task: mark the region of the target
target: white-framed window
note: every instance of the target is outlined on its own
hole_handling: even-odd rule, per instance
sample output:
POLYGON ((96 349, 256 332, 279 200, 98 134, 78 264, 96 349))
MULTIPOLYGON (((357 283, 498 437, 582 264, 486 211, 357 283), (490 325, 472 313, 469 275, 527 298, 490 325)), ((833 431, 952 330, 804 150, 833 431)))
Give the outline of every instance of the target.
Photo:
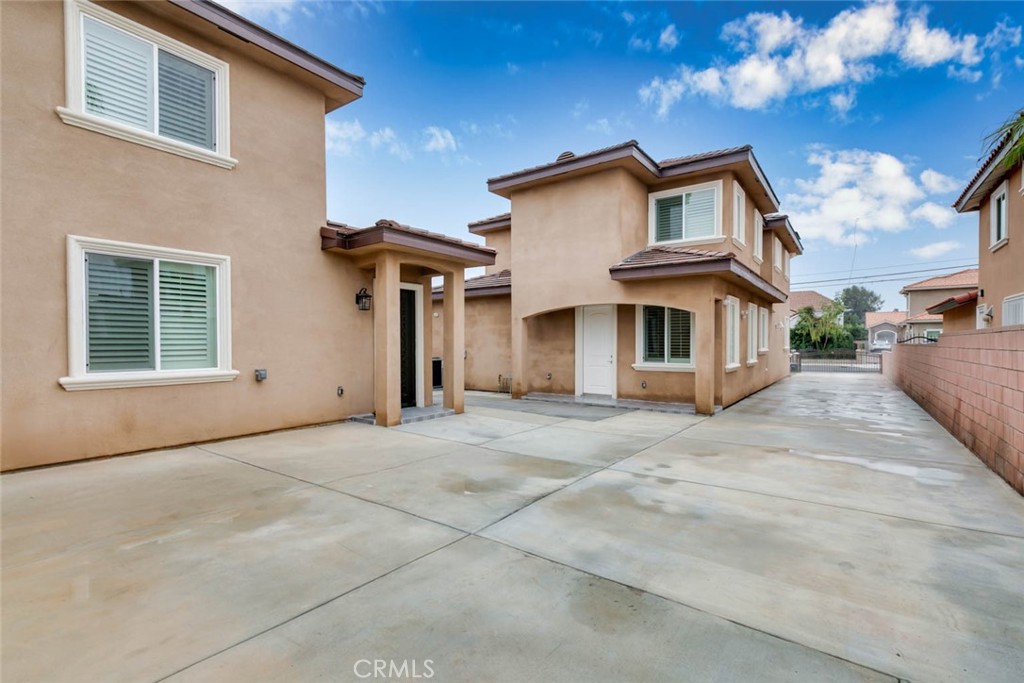
POLYGON ((783 251, 782 244, 778 236, 773 235, 773 267, 781 272, 782 268, 782 253, 783 251))
POLYGON ((1019 325, 1024 325, 1024 292, 1005 298, 1002 305, 1002 326, 1019 325))
POLYGON ((990 306, 986 304, 980 304, 976 306, 976 329, 987 329, 990 325, 992 316, 990 306))
POLYGON ((670 242, 708 242, 723 240, 721 213, 722 180, 697 185, 651 193, 649 197, 649 240, 650 244, 670 242))
POLYGON ((941 334, 942 330, 940 329, 926 329, 924 332, 924 336, 930 340, 937 341, 941 334))
POLYGON ((791 337, 792 325, 784 325, 782 329, 783 339, 783 345, 784 351, 789 352, 791 347, 791 337))
POLYGON ((693 314, 689 311, 661 306, 637 305, 636 310, 636 363, 632 367, 637 370, 691 371, 695 368, 693 349, 693 314))
POLYGON ((768 309, 761 307, 758 313, 759 328, 758 343, 758 351, 762 353, 768 352, 769 348, 769 313, 768 309))
POLYGON ((757 360, 758 308, 756 304, 752 303, 748 303, 746 312, 747 326, 747 364, 750 365, 756 364, 757 360))
POLYGON ((782 269, 784 277, 788 280, 790 276, 790 264, 791 254, 787 249, 783 249, 782 261, 783 267, 782 269))
POLYGON ((233 380, 239 373, 231 368, 230 258, 225 256, 70 235, 67 239, 68 324, 69 376, 59 379, 66 390, 113 388, 224 381, 233 380))
POLYGON ((171 153, 232 169, 238 162, 230 156, 228 64, 87 0, 65 0, 65 47, 66 103, 56 111, 65 123, 171 153))
POLYGON ((732 369, 740 366, 740 302, 736 297, 726 296, 724 301, 726 330, 725 340, 726 346, 725 354, 726 364, 726 369, 732 369))
POLYGON ((755 210, 754 217, 753 253, 754 259, 760 264, 763 260, 763 241, 764 219, 761 213, 755 210))
POLYGON ((1007 219, 1008 209, 1008 181, 1004 181, 990 196, 990 249, 996 249, 1008 240, 1008 223, 1007 219))
POLYGON ((733 181, 733 239, 741 245, 745 243, 745 205, 745 194, 738 182, 733 181))

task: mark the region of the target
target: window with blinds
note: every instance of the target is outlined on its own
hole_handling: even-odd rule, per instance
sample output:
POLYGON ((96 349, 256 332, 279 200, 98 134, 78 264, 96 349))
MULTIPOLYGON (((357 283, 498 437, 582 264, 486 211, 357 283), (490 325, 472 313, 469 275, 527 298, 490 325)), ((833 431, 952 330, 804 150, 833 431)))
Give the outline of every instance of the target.
POLYGON ((716 232, 716 189, 708 188, 657 199, 655 203, 655 241, 659 242, 714 237, 716 232))
POLYGON ((692 364, 692 315, 689 311, 659 306, 643 306, 643 362, 648 363, 667 363, 688 365, 692 364))
POLYGON ((1024 292, 1004 299, 1002 306, 1002 326, 1019 325, 1024 325, 1024 292))
POLYGON ((213 71, 173 53, 153 43, 86 15, 83 19, 83 41, 84 49, 83 88, 84 110, 88 113, 212 151, 216 149, 216 77, 213 71))
POLYGON ((151 259, 131 258, 98 253, 86 253, 86 372, 202 369, 218 367, 216 268, 212 266, 151 259))

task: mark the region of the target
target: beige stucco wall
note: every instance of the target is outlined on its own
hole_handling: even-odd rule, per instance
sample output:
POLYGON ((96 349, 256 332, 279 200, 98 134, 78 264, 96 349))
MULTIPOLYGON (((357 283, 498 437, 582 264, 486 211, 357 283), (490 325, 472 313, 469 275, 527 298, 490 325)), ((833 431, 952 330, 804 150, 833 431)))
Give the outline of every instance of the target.
POLYGON ((53 110, 64 103, 63 6, 58 2, 0 3, 2 56, 3 307, 2 468, 7 469, 138 450, 339 419, 371 410, 373 403, 373 315, 356 311, 351 297, 370 280, 341 256, 320 252, 318 230, 325 220, 324 99, 322 94, 148 14, 144 9, 116 4, 110 7, 144 24, 230 63, 232 154, 240 163, 230 171, 63 124, 53 110), (231 256, 233 364, 241 376, 228 383, 67 392, 56 381, 68 373, 65 239, 68 233, 222 254, 231 256), (254 368, 267 368, 270 379, 258 385, 253 378, 254 368), (344 398, 335 395, 338 385, 345 387, 344 398))
POLYGON ((926 312, 926 309, 950 298, 964 294, 973 291, 974 287, 962 287, 958 288, 953 288, 922 290, 916 290, 908 292, 907 296, 908 317, 920 314, 926 312))
POLYGON ((976 329, 976 310, 974 305, 967 305, 952 309, 944 313, 942 325, 943 333, 950 333, 970 331, 976 329))
POLYGON ((495 265, 485 267, 485 274, 489 274, 498 273, 504 270, 511 268, 511 228, 508 229, 496 230, 485 233, 485 246, 496 250, 496 256, 495 265))
MULTIPOLYGON (((465 328, 466 332, 465 351, 465 389, 495 391, 499 389, 498 376, 509 377, 511 373, 511 296, 469 297, 465 299, 465 328)), ((443 330, 444 302, 439 300, 434 302, 434 312, 433 339, 434 357, 441 357, 443 346, 443 330)))
POLYGON ((980 296, 978 303, 992 305, 994 314, 991 327, 1002 327, 1002 305, 1004 298, 1024 292, 1024 270, 1021 266, 1024 261, 1024 196, 1021 192, 1022 184, 1022 166, 1018 166, 1010 175, 1007 208, 1008 242, 994 252, 990 250, 990 203, 987 198, 979 210, 979 286, 984 292, 984 296, 980 296))

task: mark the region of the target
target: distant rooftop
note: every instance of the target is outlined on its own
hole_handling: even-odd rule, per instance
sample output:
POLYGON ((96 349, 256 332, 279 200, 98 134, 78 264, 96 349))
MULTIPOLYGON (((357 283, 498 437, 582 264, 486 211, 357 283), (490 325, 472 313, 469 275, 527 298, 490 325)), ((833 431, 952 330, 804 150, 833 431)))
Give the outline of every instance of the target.
POLYGON ((947 275, 934 277, 910 284, 899 290, 901 294, 912 291, 936 289, 959 288, 964 288, 977 287, 979 280, 979 272, 977 268, 972 268, 947 275))

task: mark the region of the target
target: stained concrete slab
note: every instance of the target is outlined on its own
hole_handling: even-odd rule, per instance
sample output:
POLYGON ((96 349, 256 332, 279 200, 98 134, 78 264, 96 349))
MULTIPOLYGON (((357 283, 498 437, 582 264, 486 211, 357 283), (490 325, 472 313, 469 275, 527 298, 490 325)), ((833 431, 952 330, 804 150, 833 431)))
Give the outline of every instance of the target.
POLYGON ((737 681, 785 682, 796 680, 847 682, 895 681, 886 676, 645 593, 476 538, 467 538, 323 607, 172 677, 168 683, 225 683, 359 680, 372 666, 359 661, 381 659, 413 667, 439 681, 544 681, 548 682, 695 681, 730 683, 737 681))
POLYGON ((345 479, 325 486, 467 531, 477 530, 590 473, 597 468, 548 459, 517 455, 464 446, 461 451, 406 465, 382 472, 345 479))
POLYGON ((626 409, 611 407, 581 405, 535 400, 514 400, 504 394, 485 394, 481 392, 475 392, 471 395, 467 391, 466 400, 466 405, 470 407, 481 406, 567 419, 575 419, 591 421, 601 420, 630 412, 626 409))
POLYGON ((377 471, 443 454, 451 448, 446 444, 417 439, 394 429, 385 429, 359 423, 342 423, 313 428, 291 430, 244 438, 204 444, 201 449, 311 482, 320 483, 377 471))
POLYGON ((941 526, 793 500, 605 469, 482 531, 484 536, 594 574, 633 586, 890 674, 921 681, 1018 681, 1024 664, 1024 539, 941 526))
POLYGON ((313 485, 297 488, 295 480, 190 449, 3 476, 3 672, 5 681, 153 681, 320 604, 461 537, 459 532, 313 485))
POLYGON ((567 428, 557 425, 538 428, 489 442, 487 448, 503 451, 603 467, 629 456, 658 441, 658 438, 628 434, 606 433, 567 428))
POLYGON ((547 425, 554 424, 565 421, 566 418, 539 414, 525 411, 518 411, 472 404, 467 399, 466 410, 467 413, 499 418, 507 420, 517 421, 530 424, 547 425))
POLYGON ((433 421, 404 425, 392 429, 398 431, 468 444, 478 445, 513 434, 536 428, 536 424, 497 418, 471 412, 433 421))
POLYGON ((623 434, 662 438, 674 435, 706 419, 704 416, 700 416, 644 411, 635 411, 597 421, 589 421, 569 419, 559 423, 561 427, 615 434, 623 434))
POLYGON ((1019 495, 986 470, 971 466, 908 461, 870 455, 859 456, 809 445, 799 449, 748 445, 689 438, 685 431, 611 467, 617 470, 762 493, 929 522, 1007 534, 1024 537, 1024 516, 1005 514, 1019 504, 1019 495))

